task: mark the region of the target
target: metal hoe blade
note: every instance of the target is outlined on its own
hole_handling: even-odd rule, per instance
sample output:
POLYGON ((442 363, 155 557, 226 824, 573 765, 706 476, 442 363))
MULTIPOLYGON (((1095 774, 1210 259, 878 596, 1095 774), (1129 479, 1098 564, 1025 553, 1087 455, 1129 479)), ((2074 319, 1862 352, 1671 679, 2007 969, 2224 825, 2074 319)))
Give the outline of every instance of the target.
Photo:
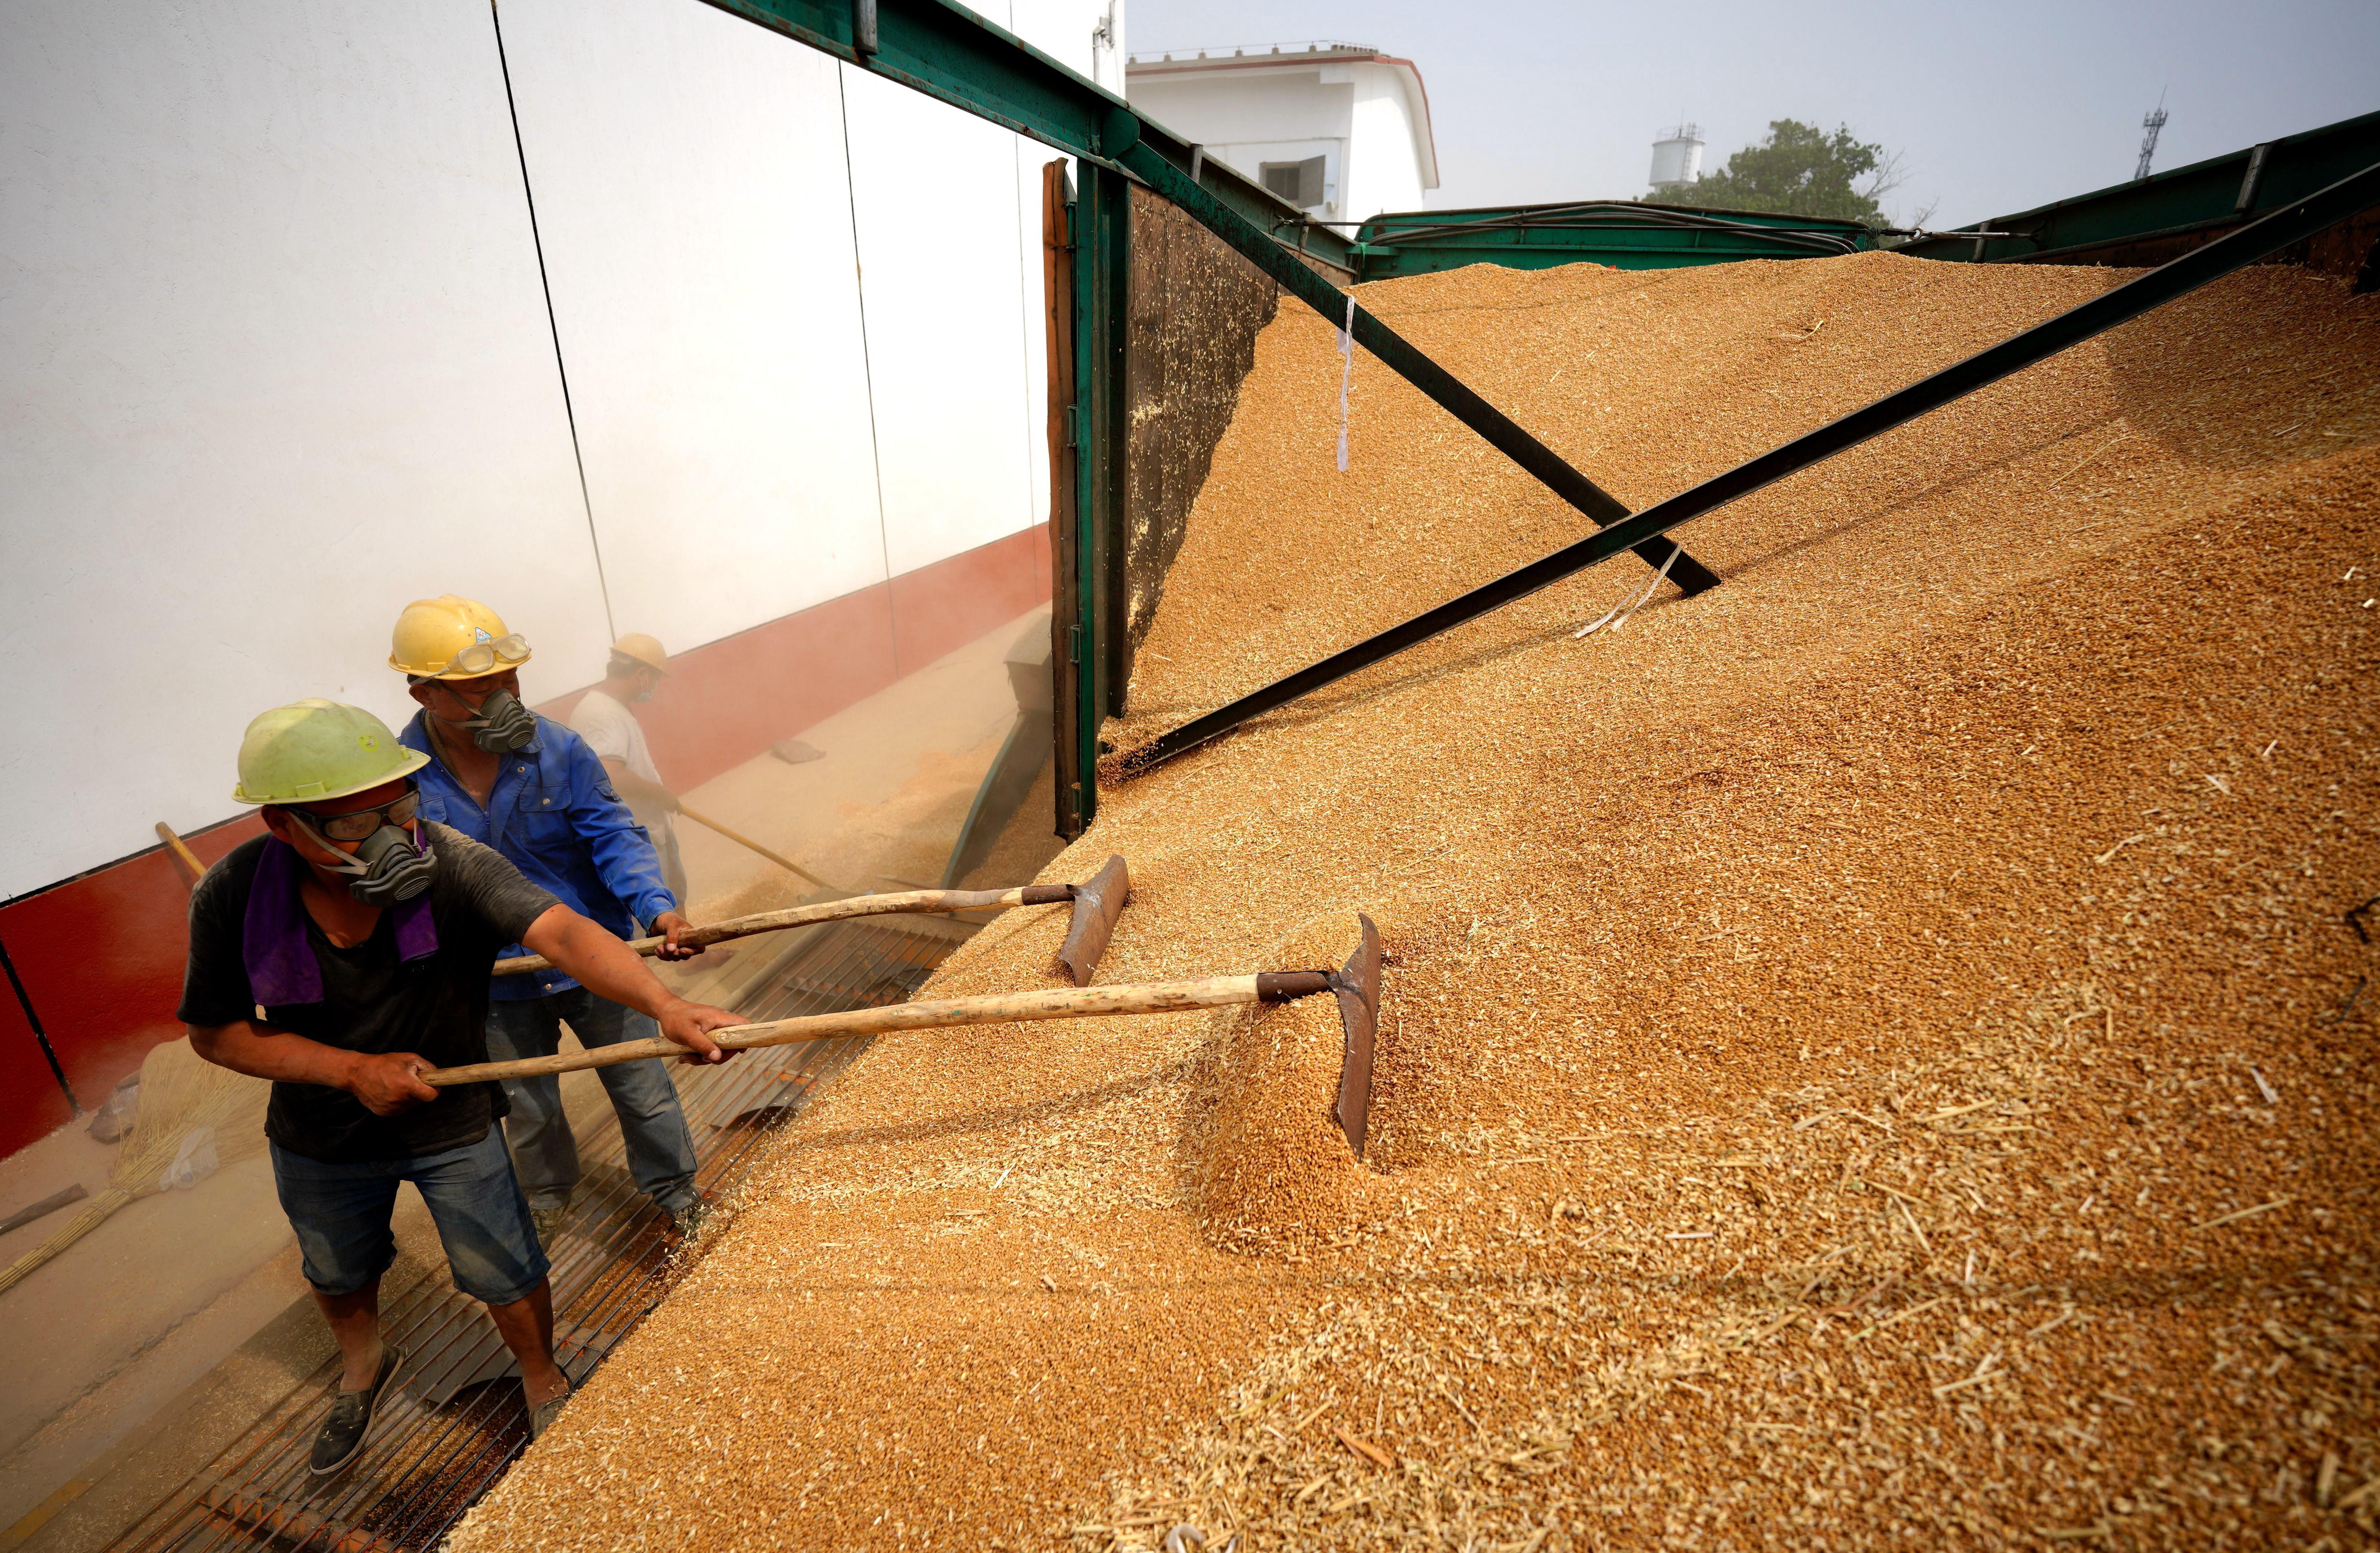
POLYGON ((1363 933, 1360 944, 1342 967, 1330 975, 1329 981, 1340 1007, 1344 1039, 1342 1074, 1333 1114, 1359 1161, 1365 1154, 1380 989, 1381 953, 1377 928, 1368 915, 1357 914, 1363 933))
POLYGON ((1112 854, 1105 865, 1087 881, 1072 887, 1073 914, 1069 930, 1057 957, 1077 987, 1087 987, 1109 943, 1115 924, 1129 896, 1130 879, 1123 856, 1112 854))

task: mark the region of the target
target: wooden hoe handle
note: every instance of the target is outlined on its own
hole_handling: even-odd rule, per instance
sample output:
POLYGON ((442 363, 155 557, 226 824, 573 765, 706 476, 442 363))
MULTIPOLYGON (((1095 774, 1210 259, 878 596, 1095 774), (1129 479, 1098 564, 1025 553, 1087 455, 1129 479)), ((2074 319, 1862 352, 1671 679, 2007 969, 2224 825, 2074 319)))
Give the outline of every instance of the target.
MULTIPOLYGON (((741 916, 697 928, 681 934, 680 945, 697 948, 761 933, 826 922, 881 914, 948 912, 1063 903, 1071 898, 1069 885, 1055 885, 975 892, 927 890, 855 896, 836 901, 741 916)), ((495 976, 540 972, 552 967, 544 956, 528 955, 498 960, 492 969, 495 976)), ((629 940, 626 946, 640 955, 652 956, 666 943, 664 935, 629 940)))
POLYGON ((182 839, 166 822, 157 821, 154 828, 163 842, 188 871, 193 886, 207 872, 207 867, 190 849, 182 839))
POLYGON ((798 864, 739 832, 683 805, 682 801, 677 812, 686 819, 733 841, 791 872, 830 891, 839 889, 798 864))
MULTIPOLYGON (((835 1037, 1026 1021, 1169 1013, 1263 1001, 1281 1001, 1330 990, 1330 977, 1317 971, 1217 977, 1180 981, 997 994, 915 1002, 798 1017, 714 1031, 711 1037, 721 1048, 736 1050, 835 1037)), ((684 1055, 685 1049, 663 1037, 655 1037, 571 1053, 424 1071, 418 1076, 434 1087, 572 1072, 632 1061, 684 1055)))

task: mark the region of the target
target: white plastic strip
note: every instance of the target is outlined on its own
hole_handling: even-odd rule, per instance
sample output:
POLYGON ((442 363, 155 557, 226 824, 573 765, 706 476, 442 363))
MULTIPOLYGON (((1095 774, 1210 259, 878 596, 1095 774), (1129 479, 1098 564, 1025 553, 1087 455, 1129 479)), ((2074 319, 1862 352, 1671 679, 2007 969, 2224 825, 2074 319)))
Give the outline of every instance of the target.
POLYGON ((1636 609, 1642 606, 1668 576, 1670 567, 1682 551, 1682 547, 1673 545, 1670 553, 1650 581, 1633 597, 1616 606, 1604 616, 1574 633, 1573 639, 1583 638, 1608 625, 1615 631, 1621 628, 1636 609))
POLYGON ((1337 469, 1343 474, 1349 468, 1349 394, 1352 373, 1354 344, 1351 330, 1356 303, 1351 293, 1347 298, 1345 313, 1338 347, 1342 356, 1342 378, 1339 402, 1340 419, 1337 446, 1337 469))

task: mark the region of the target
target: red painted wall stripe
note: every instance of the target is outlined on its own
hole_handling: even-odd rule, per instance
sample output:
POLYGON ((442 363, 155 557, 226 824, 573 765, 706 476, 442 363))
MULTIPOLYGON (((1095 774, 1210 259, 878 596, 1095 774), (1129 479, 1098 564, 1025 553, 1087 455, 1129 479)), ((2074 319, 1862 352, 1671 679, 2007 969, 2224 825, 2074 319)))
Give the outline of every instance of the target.
MULTIPOLYGON (((664 782, 680 789, 697 786, 766 751, 771 744, 829 717, 1050 599, 1050 562, 1047 526, 1038 527, 672 657, 670 677, 651 701, 636 709, 664 782)), ((583 689, 539 706, 545 714, 566 722, 583 689)))
MULTIPOLYGON (((674 657, 671 681, 638 711, 665 780, 682 788, 699 785, 1050 599, 1050 564, 1047 528, 1038 527, 674 657)), ((158 1042, 181 1034, 175 1019, 187 949, 188 881, 180 867, 161 847, 0 905, 0 935, 77 1095, 92 1106, 158 1042)), ((0 1156, 14 1151, 67 1120, 70 1113, 12 993, 0 981, 0 1156)), ((250 813, 186 839, 210 865, 263 827, 250 813)), ((581 691, 538 709, 564 719, 581 691)))
MULTIPOLYGON (((880 584, 672 657, 670 675, 651 701, 635 709, 665 783, 681 789, 697 786, 767 749, 770 745, 886 687, 897 677, 889 591, 880 584)), ((583 690, 540 706, 539 710, 565 722, 583 690)))
POLYGON ((895 629, 896 673, 902 678, 1050 600, 1051 570, 1048 528, 1042 524, 1003 540, 894 577, 889 585, 895 629))
POLYGON ((16 1152, 72 1119, 67 1099, 56 1083, 30 1023, 26 1019, 14 989, 0 975, 0 1157, 16 1152))
MULTIPOLYGON (((179 864, 161 847, 0 907, 0 937, 75 1092, 88 1105, 95 1105, 119 1079, 135 1069, 152 1045, 182 1033, 175 1017, 188 943, 187 918, 190 881, 179 864)), ((212 864, 263 827, 252 813, 185 839, 204 863, 212 864)), ((12 1086, 0 1100, 0 1134, 18 1132, 18 1091, 12 1086)), ((40 1082, 54 1095, 57 1088, 43 1061, 40 1082)))

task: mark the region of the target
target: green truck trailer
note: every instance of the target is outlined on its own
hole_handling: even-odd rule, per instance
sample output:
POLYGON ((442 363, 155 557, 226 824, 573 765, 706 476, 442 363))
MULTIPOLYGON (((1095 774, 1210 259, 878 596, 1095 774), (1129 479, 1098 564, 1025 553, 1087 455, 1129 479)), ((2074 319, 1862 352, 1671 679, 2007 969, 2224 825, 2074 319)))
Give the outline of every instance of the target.
MULTIPOLYGON (((1350 261, 1362 281, 1432 273, 1484 262, 1528 270, 1585 261, 1624 269, 1670 268, 1740 261, 1838 255, 1885 247, 1939 261, 2157 265, 2380 160, 2380 112, 2259 144, 2192 164, 1944 232, 1908 233, 1852 221, 1613 200, 1384 213, 1361 224, 1350 247, 1350 261)), ((2359 278, 2362 290, 2376 283, 2369 268, 2380 214, 2367 212, 2282 259, 2359 278)))

